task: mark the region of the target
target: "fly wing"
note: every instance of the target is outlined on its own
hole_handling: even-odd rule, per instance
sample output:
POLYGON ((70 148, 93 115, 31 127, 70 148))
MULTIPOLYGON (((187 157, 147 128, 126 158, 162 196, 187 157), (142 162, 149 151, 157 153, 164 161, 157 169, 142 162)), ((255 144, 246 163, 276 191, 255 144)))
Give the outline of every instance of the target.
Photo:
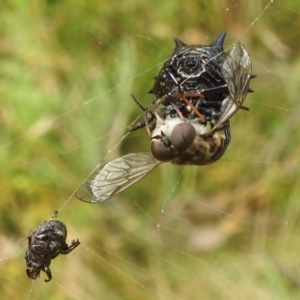
POLYGON ((116 159, 102 166, 96 168, 93 172, 81 185, 76 192, 76 197, 81 200, 90 203, 95 203, 108 200, 133 184, 144 177, 162 162, 155 160, 149 153, 132 153, 134 154, 129 154, 116 159))
POLYGON ((223 63, 221 71, 224 78, 227 84, 229 92, 229 95, 223 100, 220 113, 220 117, 212 130, 214 132, 217 130, 236 113, 238 109, 242 106, 248 92, 249 85, 251 77, 252 65, 250 56, 244 46, 239 43, 236 43, 230 52, 223 63))

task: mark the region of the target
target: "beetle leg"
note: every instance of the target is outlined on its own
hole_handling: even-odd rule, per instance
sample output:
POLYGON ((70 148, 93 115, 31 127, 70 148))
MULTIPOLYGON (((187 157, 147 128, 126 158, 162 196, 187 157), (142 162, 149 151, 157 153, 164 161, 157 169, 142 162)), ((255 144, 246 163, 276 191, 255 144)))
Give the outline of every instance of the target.
POLYGON ((67 254, 74 250, 79 244, 80 246, 80 242, 77 238, 77 240, 72 240, 71 244, 70 245, 69 247, 66 243, 67 248, 65 250, 61 250, 60 253, 61 254, 67 254))
POLYGON ((45 265, 44 267, 44 271, 48 277, 48 278, 43 281, 48 282, 52 279, 52 276, 51 271, 49 267, 45 265))

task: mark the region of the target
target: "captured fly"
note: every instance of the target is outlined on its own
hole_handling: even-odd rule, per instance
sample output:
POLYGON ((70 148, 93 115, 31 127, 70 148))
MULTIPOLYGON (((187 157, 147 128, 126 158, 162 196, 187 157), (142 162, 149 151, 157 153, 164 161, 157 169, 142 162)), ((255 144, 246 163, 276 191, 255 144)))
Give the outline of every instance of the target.
POLYGON ((164 111, 169 107, 151 111, 149 113, 155 117, 154 125, 150 128, 149 132, 152 141, 151 148, 152 155, 149 153, 135 153, 126 155, 116 159, 102 166, 98 166, 94 171, 81 185, 76 193, 77 198, 85 202, 94 203, 100 202, 108 200, 133 184, 145 176, 163 162, 170 162, 175 164, 188 165, 204 165, 212 163, 219 159, 224 154, 227 147, 230 142, 230 125, 229 120, 242 106, 248 91, 252 66, 249 54, 243 45, 237 43, 233 47, 222 66, 221 71, 225 79, 228 88, 229 94, 223 101, 220 109, 221 113, 213 128, 209 128, 201 123, 198 118, 191 119, 187 119, 176 116, 172 116, 164 111), (221 130, 224 130, 224 136, 217 133, 221 130))
POLYGON ((57 220, 49 220, 42 223, 32 232, 28 236, 28 248, 26 252, 25 258, 26 264, 26 272, 29 278, 35 279, 39 276, 41 271, 45 272, 48 278, 44 281, 49 282, 52 278, 51 271, 49 267, 51 263, 51 260, 58 256, 60 254, 67 254, 74 250, 80 243, 79 240, 72 240, 71 244, 69 247, 66 242, 67 232, 66 225, 62 222, 57 220))

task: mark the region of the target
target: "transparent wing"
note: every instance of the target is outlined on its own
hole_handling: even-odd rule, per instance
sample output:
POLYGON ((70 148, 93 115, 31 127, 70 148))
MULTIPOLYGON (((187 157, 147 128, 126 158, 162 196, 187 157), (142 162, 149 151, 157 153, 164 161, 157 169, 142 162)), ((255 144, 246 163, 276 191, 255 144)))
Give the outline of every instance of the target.
POLYGON ((220 117, 212 130, 213 132, 219 129, 227 121, 233 116, 242 105, 246 97, 251 77, 252 65, 250 56, 244 46, 239 43, 237 43, 230 52, 223 63, 221 71, 224 78, 228 86, 229 94, 222 103, 220 117))
POLYGON ((141 179, 154 169, 157 166, 163 162, 155 160, 150 153, 135 153, 133 154, 129 154, 116 159, 102 166, 96 168, 96 169, 81 185, 76 192, 76 197, 84 202, 95 203, 105 201, 111 198, 141 179))

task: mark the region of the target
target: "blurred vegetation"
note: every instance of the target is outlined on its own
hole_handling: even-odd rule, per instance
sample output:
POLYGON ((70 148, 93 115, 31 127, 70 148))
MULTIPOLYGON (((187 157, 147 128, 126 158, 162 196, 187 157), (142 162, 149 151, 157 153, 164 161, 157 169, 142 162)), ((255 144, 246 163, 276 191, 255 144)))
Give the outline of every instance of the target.
POLYGON ((295 1, 271 1, 256 0, 240 1, 180 0, 166 1, 114 1, 76 0, 67 1, 44 0, 34 1, 13 0, 0 3, 0 91, 1 99, 0 120, 1 128, 0 149, 2 198, 0 204, 0 276, 0 299, 123 299, 296 299, 300 298, 299 217, 300 204, 299 197, 299 85, 300 69, 299 46, 300 4, 295 1), (223 30, 227 30, 226 47, 241 39, 253 58, 253 72, 259 76, 250 85, 256 92, 248 96, 246 103, 250 108, 249 112, 240 111, 232 120, 232 142, 222 160, 210 166, 185 168, 166 164, 159 167, 144 179, 110 201, 94 206, 83 203, 70 196, 98 163, 116 158, 127 153, 149 151, 149 139, 143 130, 131 134, 121 141, 131 123, 143 114, 129 96, 132 92, 145 107, 154 98, 146 92, 152 87, 154 77, 174 48, 173 37, 177 37, 189 44, 195 43, 210 44, 223 30), (32 283, 26 276, 23 259, 29 230, 37 227, 43 220, 51 218, 55 209, 60 210, 59 218, 66 223, 69 231, 68 241, 78 237, 83 244, 68 256, 58 257, 51 265, 53 281, 45 285, 44 276, 32 283))

